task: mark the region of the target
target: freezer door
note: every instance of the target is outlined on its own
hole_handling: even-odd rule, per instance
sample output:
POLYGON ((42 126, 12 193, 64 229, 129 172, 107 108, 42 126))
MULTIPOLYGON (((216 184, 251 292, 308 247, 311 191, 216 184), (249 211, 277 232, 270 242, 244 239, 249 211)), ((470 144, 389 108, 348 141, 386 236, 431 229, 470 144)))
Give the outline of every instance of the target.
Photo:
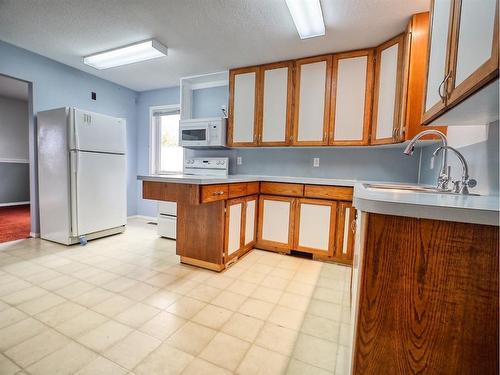
POLYGON ((126 123, 124 119, 114 118, 109 116, 73 109, 72 118, 73 116, 70 139, 71 140, 70 149, 75 150, 116 153, 126 153, 126 123))
POLYGON ((126 159, 125 155, 76 151, 72 151, 71 155, 74 180, 72 188, 72 228, 73 236, 79 236, 124 225, 126 224, 126 208, 127 203, 126 192, 126 159))

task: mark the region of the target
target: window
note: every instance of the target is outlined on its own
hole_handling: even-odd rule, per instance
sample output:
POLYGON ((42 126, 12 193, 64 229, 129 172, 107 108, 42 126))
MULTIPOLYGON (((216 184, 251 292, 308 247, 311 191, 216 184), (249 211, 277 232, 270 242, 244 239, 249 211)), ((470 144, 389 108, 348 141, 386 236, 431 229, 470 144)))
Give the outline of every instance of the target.
POLYGON ((179 125, 180 115, 179 106, 167 106, 151 108, 151 123, 152 127, 151 150, 151 172, 155 174, 160 174, 182 172, 183 168, 183 148, 179 146, 179 125))

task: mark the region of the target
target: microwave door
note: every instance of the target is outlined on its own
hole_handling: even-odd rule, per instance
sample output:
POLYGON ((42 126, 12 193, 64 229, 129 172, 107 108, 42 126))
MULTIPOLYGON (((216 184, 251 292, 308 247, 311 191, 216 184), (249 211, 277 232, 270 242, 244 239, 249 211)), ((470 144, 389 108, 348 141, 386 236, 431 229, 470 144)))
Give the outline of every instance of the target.
POLYGON ((194 127, 190 128, 185 126, 181 131, 181 139, 183 144, 186 145, 200 146, 204 146, 208 145, 209 131, 208 127, 194 127))

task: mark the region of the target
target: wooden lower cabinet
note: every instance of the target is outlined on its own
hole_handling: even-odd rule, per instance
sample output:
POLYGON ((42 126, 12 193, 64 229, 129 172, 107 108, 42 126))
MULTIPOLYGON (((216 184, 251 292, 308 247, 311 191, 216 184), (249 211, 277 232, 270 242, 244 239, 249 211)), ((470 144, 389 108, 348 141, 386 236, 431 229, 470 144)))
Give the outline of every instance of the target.
POLYGON ((347 264, 352 264, 354 241, 356 211, 352 206, 351 202, 321 199, 298 198, 266 195, 261 195, 259 204, 258 227, 258 235, 256 247, 269 250, 285 253, 295 250, 313 254, 315 258, 334 261, 347 264))
POLYGON ((283 252, 289 252, 292 246, 293 240, 293 228, 296 198, 288 197, 261 195, 259 199, 259 220, 257 246, 265 249, 283 252))
POLYGON ((227 264, 251 249, 255 243, 256 235, 257 201, 257 195, 227 200, 226 203, 225 233, 224 252, 224 263, 227 264))
POLYGON ((332 257, 334 253, 336 221, 337 202, 333 201, 301 198, 297 200, 296 205, 294 243, 293 248, 297 250, 325 256, 332 257))
POLYGON ((360 243, 360 271, 354 278, 356 286, 354 293, 359 296, 359 302, 355 304, 353 374, 385 374, 389 375, 410 374, 498 374, 499 362, 499 325, 498 321, 499 301, 499 227, 492 226, 375 214, 363 214, 362 235, 360 243))

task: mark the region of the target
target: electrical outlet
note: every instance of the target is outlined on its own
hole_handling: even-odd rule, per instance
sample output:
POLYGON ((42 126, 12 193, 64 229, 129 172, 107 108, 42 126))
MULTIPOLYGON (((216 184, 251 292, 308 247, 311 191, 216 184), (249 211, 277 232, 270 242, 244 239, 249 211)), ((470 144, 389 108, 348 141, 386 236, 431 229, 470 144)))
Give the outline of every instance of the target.
POLYGON ((319 167, 320 162, 320 158, 313 158, 313 167, 319 167))
POLYGON ((242 165, 242 163, 243 161, 241 156, 238 156, 237 159, 237 165, 242 165))

